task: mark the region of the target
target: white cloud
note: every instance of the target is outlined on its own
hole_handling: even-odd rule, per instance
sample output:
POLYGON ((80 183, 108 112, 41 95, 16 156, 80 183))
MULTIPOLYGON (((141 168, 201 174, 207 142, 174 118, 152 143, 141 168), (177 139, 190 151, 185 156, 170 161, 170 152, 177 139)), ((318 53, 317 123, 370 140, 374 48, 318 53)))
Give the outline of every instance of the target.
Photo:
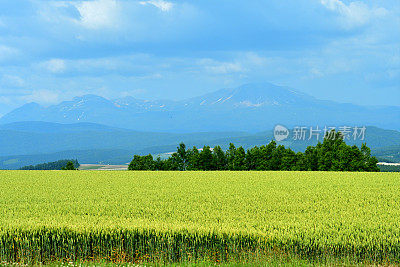
POLYGON ((324 72, 323 74, 322 71, 317 68, 313 67, 312 67, 309 72, 310 74, 310 78, 317 78, 322 77, 324 76, 324 72))
POLYGON ((0 61, 11 57, 12 56, 17 55, 19 51, 16 49, 8 46, 0 45, 0 61))
POLYGON ((66 68, 65 61, 61 59, 53 59, 46 61, 41 65, 45 67, 45 68, 51 72, 56 73, 60 73, 64 72, 66 68))
POLYGON ((137 89, 135 89, 127 91, 123 91, 120 93, 121 97, 134 96, 142 95, 148 92, 146 91, 148 90, 141 88, 137 89))
POLYGON ((320 0, 321 4, 330 10, 339 13, 341 17, 341 21, 342 25, 346 28, 351 28, 355 27, 362 26, 370 22, 372 19, 382 17, 389 12, 384 8, 371 8, 364 3, 359 1, 351 2, 347 5, 339 0, 320 0))
MULTIPOLYGON (((6 96, 1 96, 0 94, 0 103, 9 105, 13 103, 12 99, 11 98, 6 96)), ((1 118, 1 113, 0 116, 1 118)))
POLYGON ((149 0, 147 1, 142 1, 139 3, 143 5, 147 5, 149 4, 154 6, 165 12, 170 11, 172 9, 173 5, 173 3, 161 0, 149 0))
POLYGON ((6 74, 2 76, 1 80, 0 80, 2 85, 14 87, 22 87, 25 85, 25 81, 21 78, 20 77, 15 75, 10 75, 6 74))
POLYGON ((221 62, 210 59, 203 59, 199 60, 199 65, 203 66, 206 71, 213 74, 224 74, 235 73, 244 71, 243 67, 242 66, 239 62, 221 62))
POLYGON ((59 96, 59 94, 53 90, 33 90, 31 94, 21 97, 21 99, 27 102, 35 102, 43 104, 52 104, 57 103, 60 101, 59 96))
POLYGON ((249 52, 244 55, 244 59, 243 60, 247 62, 249 64, 257 66, 263 66, 268 63, 268 62, 267 58, 259 56, 257 53, 253 52, 249 52))
POLYGON ((95 1, 85 1, 74 4, 76 8, 80 14, 80 18, 79 23, 83 26, 90 29, 94 29, 111 28, 117 26, 118 14, 118 5, 116 0, 97 0, 95 1))

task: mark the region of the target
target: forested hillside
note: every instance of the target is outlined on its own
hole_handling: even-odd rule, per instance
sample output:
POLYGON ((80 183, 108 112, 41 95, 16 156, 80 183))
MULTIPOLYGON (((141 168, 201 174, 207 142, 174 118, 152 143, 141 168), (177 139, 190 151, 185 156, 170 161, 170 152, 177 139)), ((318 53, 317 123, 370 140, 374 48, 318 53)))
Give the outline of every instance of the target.
POLYGON ((61 170, 66 167, 69 162, 71 162, 73 163, 73 167, 77 169, 80 165, 78 161, 77 160, 73 160, 65 159, 63 160, 59 160, 54 162, 50 162, 34 165, 25 166, 20 168, 20 170, 61 170))

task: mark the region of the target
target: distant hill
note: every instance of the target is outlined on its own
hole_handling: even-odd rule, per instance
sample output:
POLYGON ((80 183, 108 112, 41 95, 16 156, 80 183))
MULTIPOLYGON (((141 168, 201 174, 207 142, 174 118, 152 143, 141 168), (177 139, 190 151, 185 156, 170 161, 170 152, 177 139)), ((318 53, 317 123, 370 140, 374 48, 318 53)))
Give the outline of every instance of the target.
POLYGON ((398 145, 393 146, 381 147, 373 149, 373 151, 372 151, 379 161, 388 162, 399 163, 400 161, 400 143, 398 143, 398 145))
MULTIPOLYGON (((123 164, 129 162, 134 154, 160 154, 177 150, 176 146, 182 141, 189 147, 196 146, 200 148, 205 145, 215 146, 219 145, 226 150, 230 142, 245 148, 267 144, 273 139, 272 130, 252 134, 245 132, 209 132, 180 134, 168 133, 141 132, 89 123, 65 124, 42 122, 20 122, 0 125, 0 169, 15 169, 27 165, 32 165, 67 158, 76 158, 80 163, 123 164)), ((392 130, 386 130, 371 126, 367 128, 365 141, 379 157, 400 161, 400 157, 396 153, 400 152, 400 132, 392 130)), ((316 140, 304 141, 295 141, 291 138, 279 143, 289 147, 296 151, 304 151, 307 146, 316 144, 316 140)), ((346 143, 361 145, 362 140, 352 141, 347 139, 346 143)))
POLYGON ((93 123, 83 123, 85 122, 68 124, 55 123, 39 121, 20 121, 22 122, 17 122, 5 124, 0 124, 0 130, 8 130, 21 132, 40 133, 63 133, 80 132, 87 131, 94 132, 92 131, 104 132, 108 132, 119 131, 123 132, 130 131, 125 129, 107 126, 105 125, 93 123))
POLYGON ((33 165, 24 166, 19 169, 22 170, 61 170, 66 167, 69 162, 72 162, 74 167, 78 169, 80 165, 78 161, 73 159, 62 159, 64 160, 59 160, 51 162, 49 162, 33 165))
POLYGON ((40 164, 42 163, 56 161, 60 159, 69 158, 73 158, 77 159, 81 163, 88 163, 111 164, 121 164, 128 163, 136 152, 132 151, 124 150, 112 149, 104 150, 80 150, 62 151, 54 153, 44 154, 23 155, 5 156, 0 157, 0 169, 18 169, 24 166, 40 164))
POLYGON ((243 132, 214 132, 192 133, 181 134, 142 132, 118 128, 114 128, 102 125, 90 123, 65 124, 42 122, 19 122, 4 125, 0 125, 0 156, 51 153, 70 150, 116 149, 131 150, 138 151, 150 147, 159 146, 178 143, 182 141, 189 143, 200 143, 214 139, 221 138, 231 138, 247 134, 243 132))
POLYGON ((23 121, 41 121, 63 123, 89 122, 103 124, 115 127, 133 129, 138 131, 161 132, 198 132, 239 131, 256 132, 271 128, 276 124, 281 124, 291 127, 304 125, 309 126, 317 125, 322 126, 341 125, 358 126, 373 125, 383 128, 400 130, 400 107, 368 107, 320 100, 289 88, 266 83, 248 84, 232 89, 224 89, 205 95, 180 101, 167 101, 160 100, 154 101, 142 100, 131 97, 127 97, 111 100, 95 95, 86 95, 48 107, 41 106, 36 103, 30 103, 14 110, 0 118, 0 124, 23 121))
POLYGON ((378 165, 379 168, 381 172, 400 172, 400 166, 398 165, 378 165))

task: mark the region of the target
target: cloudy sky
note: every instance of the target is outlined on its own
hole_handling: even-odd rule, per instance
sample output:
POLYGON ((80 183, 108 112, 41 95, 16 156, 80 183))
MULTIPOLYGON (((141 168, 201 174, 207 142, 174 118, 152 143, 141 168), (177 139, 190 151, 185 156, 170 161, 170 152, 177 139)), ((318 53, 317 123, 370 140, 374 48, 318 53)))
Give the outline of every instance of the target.
POLYGON ((223 88, 232 87, 251 82, 269 82, 294 88, 319 98, 368 105, 400 105, 400 0, 364 1, 326 0, 250 0, 98 0, 92 1, 0 0, 0 115, 25 103, 34 101, 46 105, 86 94, 95 94, 110 98, 116 98, 128 95, 145 99, 180 99, 195 96, 223 88))

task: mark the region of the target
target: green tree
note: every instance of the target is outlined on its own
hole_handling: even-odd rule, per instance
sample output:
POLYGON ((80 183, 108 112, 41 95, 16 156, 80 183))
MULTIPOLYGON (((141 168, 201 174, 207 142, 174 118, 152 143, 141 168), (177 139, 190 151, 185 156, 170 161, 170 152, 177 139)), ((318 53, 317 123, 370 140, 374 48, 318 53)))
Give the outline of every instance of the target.
POLYGON ((155 163, 152 155, 150 154, 148 155, 143 157, 143 169, 146 170, 155 170, 155 163))
POLYGON ((20 170, 60 170, 67 165, 68 162, 71 161, 76 169, 78 169, 80 165, 78 161, 77 160, 73 160, 63 159, 64 160, 53 161, 55 162, 50 162, 34 165, 25 166, 20 168, 20 170))
POLYGON ((340 148, 344 144, 343 136, 341 132, 337 132, 334 130, 330 130, 332 131, 326 133, 324 137, 323 143, 319 146, 317 144, 316 151, 318 159, 318 171, 329 171, 337 169, 337 164, 333 166, 338 160, 340 148))
POLYGON ((249 171, 250 170, 254 170, 258 169, 257 167, 259 166, 262 160, 260 150, 260 148, 256 146, 248 150, 247 151, 245 161, 247 162, 245 163, 249 171))
POLYGON ((221 147, 217 145, 217 146, 214 147, 213 152, 213 156, 214 166, 216 170, 226 170, 227 166, 227 162, 225 154, 221 147))
POLYGON ((214 170, 215 168, 213 160, 213 156, 211 150, 209 146, 204 146, 202 150, 199 154, 199 169, 202 170, 214 170))
POLYGON ((176 164, 178 165, 178 169, 182 171, 186 170, 187 166, 187 154, 186 147, 184 143, 180 143, 178 149, 177 147, 176 158, 176 164))
POLYGON ((73 162, 72 161, 68 161, 65 167, 62 167, 62 170, 76 170, 76 169, 73 162))
POLYGON ((260 170, 275 170, 278 164, 274 158, 275 152, 277 148, 277 144, 273 139, 270 143, 261 150, 262 158, 262 163, 261 161, 262 166, 262 169, 260 170))
POLYGON ((229 170, 234 170, 234 164, 236 152, 236 148, 234 144, 232 143, 230 143, 229 148, 226 152, 227 168, 229 170))
POLYGON ((193 148, 188 150, 187 153, 188 163, 187 170, 198 170, 200 169, 199 162, 199 152, 197 148, 197 147, 194 146, 193 148))
POLYGON ((283 152, 280 170, 285 170, 289 171, 290 170, 294 170, 296 166, 296 159, 297 161, 296 153, 292 150, 289 148, 288 148, 283 151, 283 152))
POLYGON ((316 171, 319 169, 318 164, 318 154, 317 152, 319 148, 321 145, 321 143, 318 143, 316 147, 310 146, 307 147, 305 152, 304 155, 304 165, 305 163, 304 169, 308 171, 316 171))
POLYGON ((131 161, 128 167, 128 170, 154 170, 156 169, 156 165, 151 154, 150 154, 146 156, 134 155, 134 157, 132 161, 131 161))
MULTIPOLYGON (((295 153, 291 148, 286 148, 282 145, 277 146, 276 141, 271 141, 268 145, 264 145, 260 147, 256 146, 246 151, 241 146, 237 148, 231 142, 228 149, 225 154, 220 146, 216 146, 212 151, 209 146, 204 146, 201 152, 195 147, 187 150, 185 144, 181 143, 175 152, 168 158, 164 160, 160 158, 154 161, 152 155, 143 156, 135 155, 129 166, 128 170, 236 170, 266 170, 329 171, 379 171, 377 164, 377 159, 371 155, 370 149, 363 143, 360 149, 355 145, 351 146, 347 145, 344 141, 342 133, 333 130, 326 134, 322 143, 319 142, 316 146, 308 146, 304 153, 299 152, 295 153)), ((27 166, 26 168, 36 168, 36 166, 27 166)))
POLYGON ((293 169, 295 171, 307 171, 307 166, 305 154, 304 154, 300 152, 296 153, 296 163, 293 169))
POLYGON ((166 163, 166 170, 182 170, 182 162, 180 156, 179 157, 178 153, 174 152, 175 153, 172 153, 171 157, 168 158, 165 163, 166 163))
POLYGON ((269 169, 272 170, 281 170, 282 166, 282 159, 284 155, 285 151, 285 147, 282 145, 278 145, 275 150, 272 151, 272 156, 269 162, 269 169))
POLYGON ((246 161, 246 153, 243 147, 241 145, 240 147, 236 149, 235 153, 233 169, 236 170, 247 170, 246 161))
POLYGON ((371 156, 371 151, 369 147, 367 147, 366 143, 362 143, 360 151, 361 151, 362 156, 364 164, 364 169, 365 171, 374 172, 379 172, 380 170, 377 164, 378 162, 377 158, 371 156))
POLYGON ((156 157, 158 158, 154 161, 154 169, 157 170, 165 170, 165 161, 163 161, 160 157, 156 157))

